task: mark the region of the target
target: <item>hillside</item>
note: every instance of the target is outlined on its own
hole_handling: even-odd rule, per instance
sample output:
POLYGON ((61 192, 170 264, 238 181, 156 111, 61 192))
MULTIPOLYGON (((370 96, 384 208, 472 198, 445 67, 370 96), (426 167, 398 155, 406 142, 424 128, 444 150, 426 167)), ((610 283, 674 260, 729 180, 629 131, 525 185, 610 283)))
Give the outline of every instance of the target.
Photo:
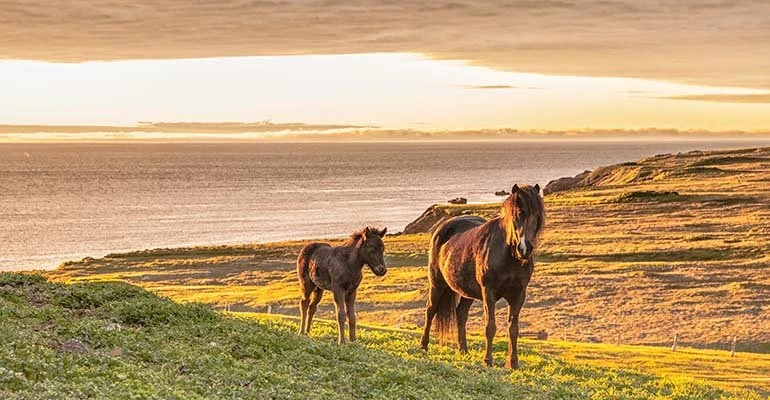
MULTIPOLYGON (((770 149, 751 149, 737 151, 703 152, 659 156, 595 170, 551 186, 545 200, 549 218, 522 316, 522 330, 532 332, 543 330, 552 338, 570 341, 668 346, 676 332, 685 346, 727 350, 733 337, 738 337, 737 351, 770 352, 770 210, 770 149)), ((66 263, 49 275, 53 280, 65 282, 123 280, 179 301, 196 301, 245 312, 266 312, 297 315, 296 256, 302 241, 265 244, 146 250, 66 263)), ((489 216, 497 212, 498 204, 458 206, 436 205, 409 234, 386 237, 387 260, 391 269, 382 279, 367 272, 358 297, 360 321, 407 328, 421 327, 427 287, 426 270, 429 233, 425 233, 437 218, 468 213, 489 216)), ((682 364, 679 371, 720 381, 719 375, 696 364, 682 364)), ((744 377, 766 386, 769 374, 747 369, 744 377)), ((612 357, 601 354, 583 361, 599 366, 611 361, 612 357)), ((471 332, 479 327, 481 309, 478 303, 472 311, 471 332)), ((328 317, 333 307, 327 295, 319 311, 321 317, 328 317)), ((642 369, 662 367, 652 359, 642 369)), ((501 308, 498 318, 502 325, 505 311, 501 308)))
MULTIPOLYGON (((338 348, 333 338, 333 325, 321 322, 311 338, 296 336, 296 323, 255 314, 241 317, 216 314, 203 305, 174 303, 134 286, 117 282, 90 283, 66 285, 48 282, 42 276, 1 273, 0 284, 0 397, 7 399, 112 398, 214 399, 223 398, 283 399, 288 398, 555 398, 570 399, 593 398, 646 398, 661 397, 683 399, 760 398, 764 392, 726 391, 686 378, 674 378, 585 365, 581 360, 567 361, 540 352, 534 343, 524 341, 522 348, 524 370, 514 373, 500 368, 486 369, 477 364, 478 350, 463 358, 446 348, 432 351, 429 357, 417 349, 415 334, 363 328, 358 343, 338 348)), ((730 361, 743 369, 770 362, 764 356, 744 356, 730 361)), ((682 354, 672 358, 683 364, 706 354, 682 354)), ((502 339, 496 345, 497 359, 506 349, 502 339)), ((478 340, 472 340, 472 348, 479 348, 478 340)))

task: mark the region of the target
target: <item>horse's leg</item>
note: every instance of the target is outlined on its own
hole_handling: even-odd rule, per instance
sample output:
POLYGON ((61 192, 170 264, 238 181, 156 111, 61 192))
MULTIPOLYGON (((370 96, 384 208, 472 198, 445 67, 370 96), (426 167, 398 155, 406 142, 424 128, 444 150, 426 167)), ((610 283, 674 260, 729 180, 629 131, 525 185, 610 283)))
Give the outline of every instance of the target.
POLYGON ((307 329, 306 318, 308 314, 309 300, 309 296, 313 289, 312 284, 302 284, 301 287, 300 311, 300 318, 301 322, 300 327, 299 334, 303 335, 307 333, 307 329))
POLYGON ((484 308, 484 314, 486 319, 485 334, 485 352, 484 361, 487 366, 492 366, 493 359, 492 350, 494 337, 496 332, 495 313, 495 307, 496 299, 493 292, 487 288, 482 287, 482 300, 484 308))
POLYGON ((421 340, 421 348, 427 351, 430 338, 430 333, 432 322, 436 314, 442 296, 445 290, 451 290, 445 283, 438 284, 432 281, 431 283, 429 295, 426 308, 425 322, 424 331, 421 340))
POLYGON ((356 325, 355 304, 357 289, 355 289, 348 293, 346 297, 346 309, 348 321, 348 325, 350 341, 353 342, 356 340, 356 325))
POLYGON ((473 303, 473 299, 461 297, 456 309, 456 314, 458 338, 458 343, 460 352, 464 353, 468 352, 467 344, 466 327, 470 309, 473 303))
POLYGON ((509 326, 509 334, 508 357, 506 364, 506 368, 519 369, 518 352, 519 320, 519 315, 525 299, 527 289, 523 288, 522 289, 512 294, 506 298, 509 304, 509 312, 508 316, 509 326))
POLYGON ((346 312, 345 311, 346 307, 345 304, 345 292, 341 289, 337 288, 333 290, 335 307, 337 315, 338 329, 338 344, 342 346, 345 342, 345 327, 344 329, 346 312))
POLYGON ((305 333, 309 335, 311 328, 313 319, 318 307, 318 305, 322 298, 323 294, 323 289, 317 287, 313 292, 310 301, 309 308, 307 314, 307 321, 305 324, 305 333))

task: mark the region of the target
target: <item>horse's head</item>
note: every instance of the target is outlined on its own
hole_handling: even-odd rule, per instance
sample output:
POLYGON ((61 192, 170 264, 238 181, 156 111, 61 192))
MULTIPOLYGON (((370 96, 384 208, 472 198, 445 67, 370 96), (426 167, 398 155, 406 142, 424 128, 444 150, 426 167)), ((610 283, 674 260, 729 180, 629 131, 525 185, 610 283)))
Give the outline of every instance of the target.
POLYGON ((359 245, 359 255, 363 261, 367 264, 375 275, 382 276, 386 274, 387 268, 384 259, 384 244, 382 239, 385 235, 387 231, 387 228, 381 229, 367 227, 362 230, 359 245))
POLYGON ((545 212, 543 200, 540 194, 540 188, 537 184, 533 186, 525 185, 514 185, 511 191, 511 195, 503 202, 501 212, 502 219, 506 233, 506 240, 512 251, 512 256, 521 261, 527 261, 538 244, 539 237, 545 223, 545 212))

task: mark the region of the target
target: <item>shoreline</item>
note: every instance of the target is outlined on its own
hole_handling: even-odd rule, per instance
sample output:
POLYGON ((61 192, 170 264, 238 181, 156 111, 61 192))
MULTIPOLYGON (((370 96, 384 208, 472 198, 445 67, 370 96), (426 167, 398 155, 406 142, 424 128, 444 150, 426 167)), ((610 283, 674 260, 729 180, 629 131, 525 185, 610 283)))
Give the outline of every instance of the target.
MULTIPOLYGON (((155 249, 180 250, 218 246, 235 246, 268 244, 288 241, 331 240, 347 237, 348 232, 341 232, 336 235, 327 235, 321 238, 317 235, 296 236, 290 233, 283 233, 274 239, 256 240, 252 241, 236 239, 230 240, 198 242, 188 242, 166 245, 150 245, 146 247, 128 247, 121 249, 106 250, 99 253, 83 253, 81 258, 102 258, 111 254, 124 254, 155 249)), ((23 266, 19 268, 6 267, 1 270, 6 271, 53 271, 65 263, 78 261, 79 255, 58 257, 47 267, 23 266)), ((426 212, 436 205, 440 205, 444 203, 433 203, 435 204, 422 209, 422 213, 416 212, 410 221, 406 223, 399 233, 422 218, 426 212)), ((468 207, 474 206, 481 207, 498 202, 471 202, 468 207)), ((721 150, 699 150, 693 151, 699 153, 719 151, 734 151, 731 147, 721 150)), ((551 177, 549 183, 564 179, 573 177, 551 177)), ((53 256, 36 256, 32 258, 42 258, 54 260, 53 256)), ((541 184, 546 191, 547 185, 541 184)), ((462 193, 458 196, 468 196, 462 193)), ((597 169, 606 168, 607 166, 597 168, 597 169)), ((671 156, 676 155, 671 152, 671 156)))

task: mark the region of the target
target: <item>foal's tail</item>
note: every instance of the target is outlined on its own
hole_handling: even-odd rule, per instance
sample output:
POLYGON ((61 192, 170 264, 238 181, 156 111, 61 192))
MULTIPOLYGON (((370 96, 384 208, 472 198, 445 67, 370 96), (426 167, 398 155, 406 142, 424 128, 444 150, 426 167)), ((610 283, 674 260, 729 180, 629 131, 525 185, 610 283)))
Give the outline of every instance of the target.
POLYGON ((315 243, 315 242, 307 245, 302 248, 299 254, 297 261, 297 272, 300 280, 305 280, 309 279, 309 266, 310 260, 314 252, 319 248, 325 246, 329 246, 322 243, 315 243))

